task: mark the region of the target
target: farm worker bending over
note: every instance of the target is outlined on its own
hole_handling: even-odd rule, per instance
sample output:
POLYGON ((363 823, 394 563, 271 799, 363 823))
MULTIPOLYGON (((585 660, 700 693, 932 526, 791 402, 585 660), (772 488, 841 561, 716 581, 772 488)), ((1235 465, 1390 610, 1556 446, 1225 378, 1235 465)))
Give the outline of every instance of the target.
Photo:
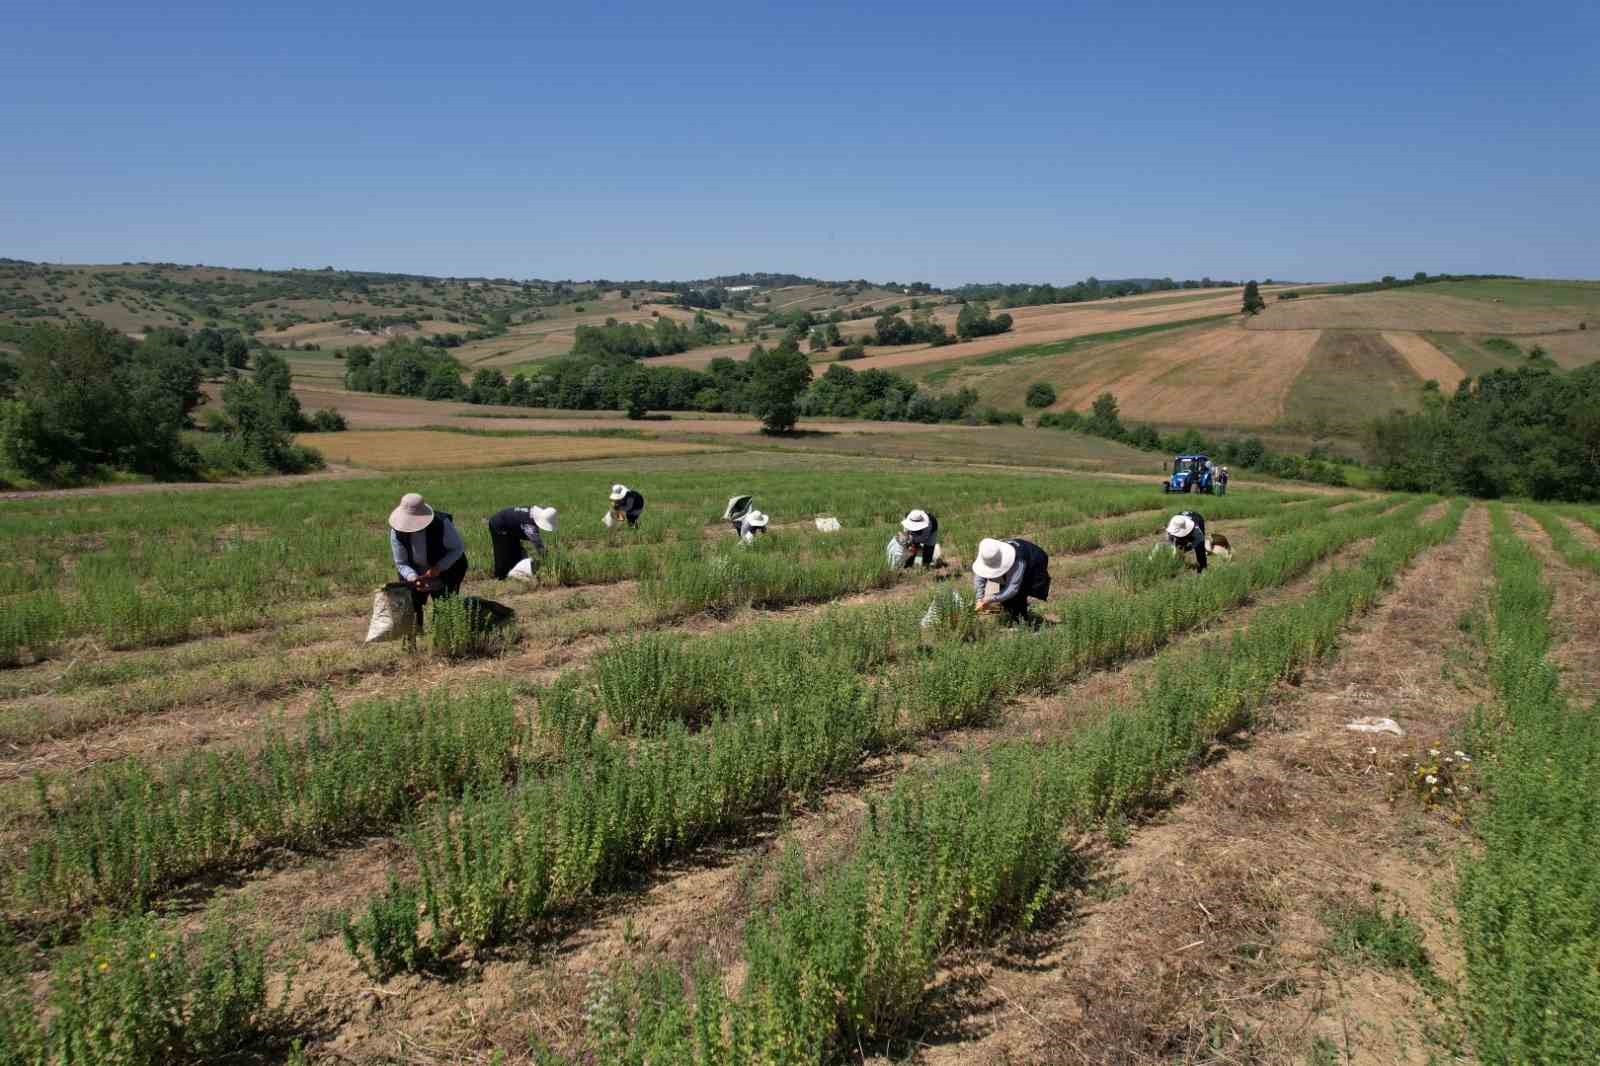
POLYGON ((389 516, 391 553, 399 577, 412 587, 412 601, 420 629, 424 604, 431 596, 452 595, 459 590, 468 568, 463 542, 448 513, 433 510, 418 493, 408 493, 389 516))
POLYGON ((901 522, 900 542, 906 549, 899 565, 909 569, 920 556, 923 567, 932 567, 934 560, 934 551, 938 541, 938 525, 936 517, 929 511, 916 509, 909 512, 901 522))
POLYGON ((1205 533, 1205 519, 1196 511, 1186 511, 1175 515, 1169 521, 1165 530, 1169 541, 1178 552, 1194 551, 1198 572, 1204 572, 1207 566, 1207 553, 1205 533))
POLYGON ((529 557, 522 546, 525 541, 531 546, 533 557, 540 558, 546 552, 540 532, 555 532, 557 512, 555 508, 532 505, 524 507, 507 507, 497 512, 487 520, 494 556, 494 578, 504 580, 515 566, 529 557))
POLYGON ((752 509, 740 520, 738 532, 741 541, 747 544, 753 542, 757 535, 766 533, 769 522, 769 516, 761 511, 752 509))
POLYGON ((972 565, 977 610, 985 612, 1003 610, 1009 623, 1021 622, 1036 629, 1041 621, 1029 612, 1027 602, 1029 597, 1044 600, 1048 599, 1051 581, 1048 569, 1048 555, 1042 548, 1024 539, 997 540, 986 538, 979 543, 977 556, 972 565), (991 581, 999 583, 999 592, 986 596, 986 586, 991 581))
POLYGON ((644 499, 640 493, 621 484, 614 484, 611 488, 609 498, 614 516, 619 519, 625 519, 629 527, 635 527, 645 505, 644 499))

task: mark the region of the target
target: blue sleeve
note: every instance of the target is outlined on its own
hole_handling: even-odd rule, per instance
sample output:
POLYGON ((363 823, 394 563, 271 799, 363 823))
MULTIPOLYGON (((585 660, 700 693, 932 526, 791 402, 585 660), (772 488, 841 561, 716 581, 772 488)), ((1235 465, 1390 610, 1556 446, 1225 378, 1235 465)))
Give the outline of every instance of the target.
POLYGON ((409 582, 414 581, 419 576, 416 570, 409 565, 408 556, 400 540, 400 534, 391 528, 389 534, 392 558, 397 572, 401 579, 409 582))
POLYGON ((464 544, 459 533, 451 522, 446 521, 443 538, 445 553, 442 559, 431 565, 441 573, 447 570, 459 560, 464 554, 464 544))
POLYGON ((992 599, 997 602, 1006 602, 1014 598, 1021 592, 1026 569, 1025 565, 1019 562, 1005 575, 1002 590, 992 599))
POLYGON ((982 600, 984 596, 986 583, 986 579, 978 575, 974 574, 974 590, 975 598, 982 600))
POLYGON ((532 549, 543 555, 544 547, 538 526, 531 522, 524 523, 521 527, 524 538, 531 543, 532 549))

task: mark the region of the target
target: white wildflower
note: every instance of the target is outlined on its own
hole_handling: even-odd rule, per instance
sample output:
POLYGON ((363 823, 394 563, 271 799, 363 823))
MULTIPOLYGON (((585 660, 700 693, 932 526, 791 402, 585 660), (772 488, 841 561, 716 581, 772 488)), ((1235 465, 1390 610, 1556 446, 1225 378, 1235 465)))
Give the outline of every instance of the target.
POLYGON ((1434 775, 1430 774, 1425 777, 1426 784, 1435 785, 1438 783, 1438 778, 1434 775))

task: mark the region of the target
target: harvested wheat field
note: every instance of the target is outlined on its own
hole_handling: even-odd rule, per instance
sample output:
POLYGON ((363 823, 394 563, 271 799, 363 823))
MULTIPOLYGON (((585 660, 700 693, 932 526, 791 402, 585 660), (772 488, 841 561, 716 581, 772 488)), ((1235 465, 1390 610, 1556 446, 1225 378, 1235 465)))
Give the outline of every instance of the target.
POLYGON ((982 400, 1006 408, 1020 408, 1029 385, 1043 380, 1057 389, 1056 410, 1087 410, 1097 395, 1108 390, 1116 396, 1124 417, 1151 422, 1186 422, 1211 425, 1268 426, 1282 419, 1287 394, 1320 335, 1317 330, 1260 334, 1231 323, 1177 330, 997 367, 972 366, 942 382, 949 387, 973 386, 982 400))
POLYGON ((1578 309, 1559 306, 1517 304, 1432 292, 1427 285, 1399 290, 1339 295, 1312 295, 1290 301, 1269 299, 1267 310, 1249 320, 1248 327, 1257 330, 1329 328, 1519 334, 1533 334, 1575 328, 1582 314, 1578 309))
POLYGON ((307 433, 296 436, 298 442, 315 448, 330 460, 355 466, 394 471, 517 465, 583 459, 620 458, 715 450, 708 446, 690 443, 570 434, 492 436, 431 430, 357 430, 333 433, 307 433))
POLYGON ((1385 341, 1398 352, 1422 381, 1433 380, 1438 382, 1442 391, 1447 394, 1453 394, 1458 383, 1468 375, 1450 357, 1425 338, 1416 334, 1386 331, 1381 334, 1385 341))

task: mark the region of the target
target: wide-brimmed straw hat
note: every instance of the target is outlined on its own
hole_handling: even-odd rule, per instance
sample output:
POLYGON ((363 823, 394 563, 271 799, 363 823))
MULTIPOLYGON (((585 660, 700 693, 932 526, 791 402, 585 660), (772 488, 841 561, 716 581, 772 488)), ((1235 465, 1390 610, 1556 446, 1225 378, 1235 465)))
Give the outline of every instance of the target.
POLYGON ((767 527, 769 520, 769 516, 762 512, 752 510, 744 520, 746 524, 753 528, 763 528, 767 527))
POLYGON ((917 509, 909 512, 901 522, 901 528, 909 532, 919 532, 928 528, 930 521, 928 514, 924 510, 917 509))
POLYGON ((612 485, 609 498, 613 501, 620 501, 627 495, 628 491, 626 486, 620 483, 612 485))
POLYGON ((434 511, 419 493, 408 493, 403 496, 399 504, 389 515, 389 525, 399 533, 415 533, 424 529, 433 521, 434 511))
POLYGON ((1168 535, 1180 539, 1187 537, 1195 528, 1193 520, 1182 514, 1172 516, 1168 523, 1166 529, 1168 535))
POLYGON ((532 520, 538 529, 547 532, 554 532, 556 529, 557 509, 553 507, 542 507, 535 505, 529 507, 529 513, 532 520))
POLYGON ((1016 561, 1017 550, 1015 546, 1007 542, 985 537, 979 544, 977 554, 972 565, 973 572, 980 577, 990 580, 997 580, 1010 570, 1016 561))

